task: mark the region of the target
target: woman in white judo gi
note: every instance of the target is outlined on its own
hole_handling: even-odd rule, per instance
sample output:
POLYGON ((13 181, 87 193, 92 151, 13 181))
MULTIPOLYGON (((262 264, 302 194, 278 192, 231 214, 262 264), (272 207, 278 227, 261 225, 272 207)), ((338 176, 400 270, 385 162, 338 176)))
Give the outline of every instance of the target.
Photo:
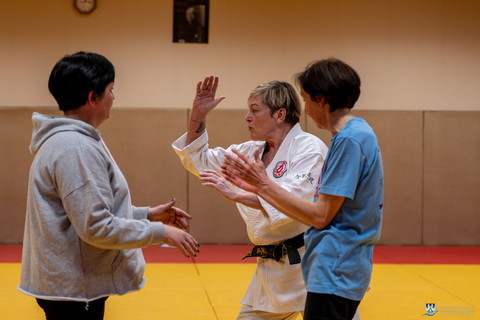
POLYGON ((274 81, 259 86, 253 90, 248 99, 248 111, 245 118, 252 140, 238 145, 233 145, 226 149, 218 148, 209 149, 208 136, 205 125, 207 114, 222 101, 225 97, 215 98, 219 78, 210 76, 198 83, 187 132, 174 142, 172 146, 180 158, 185 168, 204 181, 204 185, 215 188, 226 198, 237 203, 238 210, 245 222, 249 238, 255 247, 249 254, 257 257, 257 267, 246 293, 242 301, 243 305, 237 319, 295 319, 304 311, 306 292, 299 261, 304 252, 303 233, 308 226, 286 216, 252 193, 234 187, 219 174, 225 158, 225 153, 231 153, 231 149, 235 148, 252 157, 256 149, 260 149, 262 158, 270 178, 287 190, 305 199, 313 200, 315 189, 328 148, 320 139, 302 130, 299 124, 300 106, 299 99, 293 87, 286 82, 274 81))

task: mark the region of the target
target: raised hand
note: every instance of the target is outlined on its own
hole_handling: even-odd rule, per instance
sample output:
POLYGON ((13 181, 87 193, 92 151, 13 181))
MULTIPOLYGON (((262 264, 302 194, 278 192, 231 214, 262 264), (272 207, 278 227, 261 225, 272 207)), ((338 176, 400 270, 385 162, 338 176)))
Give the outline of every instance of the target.
POLYGON ((169 202, 155 207, 148 208, 148 220, 153 221, 157 221, 182 229, 188 229, 188 220, 192 219, 189 214, 182 210, 174 206, 175 202, 175 199, 173 199, 169 202))
POLYGON ((192 110, 192 114, 191 119, 197 121, 203 121, 208 113, 218 105, 225 97, 220 97, 216 99, 215 98, 216 91, 218 86, 219 78, 212 76, 207 76, 204 80, 197 83, 196 91, 196 95, 194 99, 192 110), (197 117, 196 119, 193 117, 197 117))

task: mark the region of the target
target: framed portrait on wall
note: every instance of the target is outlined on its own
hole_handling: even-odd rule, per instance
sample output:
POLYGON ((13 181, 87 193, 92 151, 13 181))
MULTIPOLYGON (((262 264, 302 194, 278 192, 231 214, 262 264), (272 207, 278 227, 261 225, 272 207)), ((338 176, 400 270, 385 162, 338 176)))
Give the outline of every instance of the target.
POLYGON ((182 43, 208 43, 209 10, 209 0, 174 0, 173 32, 173 42, 182 43))

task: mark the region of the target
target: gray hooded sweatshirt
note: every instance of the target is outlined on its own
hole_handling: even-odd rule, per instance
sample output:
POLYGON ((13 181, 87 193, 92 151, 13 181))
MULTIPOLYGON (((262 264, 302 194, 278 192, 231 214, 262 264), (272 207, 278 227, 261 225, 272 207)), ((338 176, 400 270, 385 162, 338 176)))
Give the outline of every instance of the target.
POLYGON ((33 297, 50 300, 90 301, 104 296, 119 295, 140 289, 144 283, 143 277, 145 262, 140 247, 162 243, 166 231, 162 223, 147 220, 148 207, 137 208, 132 206, 127 182, 102 140, 99 132, 92 126, 82 121, 33 113, 33 131, 30 149, 35 156, 30 169, 23 248, 21 276, 19 290, 33 297))

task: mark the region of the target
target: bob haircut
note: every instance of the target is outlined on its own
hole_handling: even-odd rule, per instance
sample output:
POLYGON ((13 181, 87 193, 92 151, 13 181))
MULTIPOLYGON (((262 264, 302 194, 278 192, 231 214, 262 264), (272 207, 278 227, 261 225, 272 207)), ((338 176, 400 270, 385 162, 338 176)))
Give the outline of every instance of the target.
POLYGON ((261 96, 265 104, 269 106, 272 115, 277 110, 283 108, 286 110, 286 123, 295 124, 299 121, 300 111, 301 111, 299 98, 293 86, 286 82, 280 81, 271 81, 256 87, 249 95, 249 99, 256 96, 261 96))
POLYGON ((304 71, 295 75, 295 83, 308 94, 312 100, 318 102, 322 96, 331 108, 331 112, 341 108, 347 108, 351 109, 359 98, 361 81, 356 71, 348 65, 338 59, 332 58, 315 61, 309 64, 304 71))
POLYGON ((103 56, 95 53, 89 53, 80 51, 72 55, 67 55, 57 62, 52 71, 49 78, 48 85, 49 90, 57 102, 60 110, 65 111, 76 109, 85 104, 88 98, 88 94, 93 90, 96 97, 102 97, 108 84, 114 81, 115 75, 115 71, 111 62, 103 56))

